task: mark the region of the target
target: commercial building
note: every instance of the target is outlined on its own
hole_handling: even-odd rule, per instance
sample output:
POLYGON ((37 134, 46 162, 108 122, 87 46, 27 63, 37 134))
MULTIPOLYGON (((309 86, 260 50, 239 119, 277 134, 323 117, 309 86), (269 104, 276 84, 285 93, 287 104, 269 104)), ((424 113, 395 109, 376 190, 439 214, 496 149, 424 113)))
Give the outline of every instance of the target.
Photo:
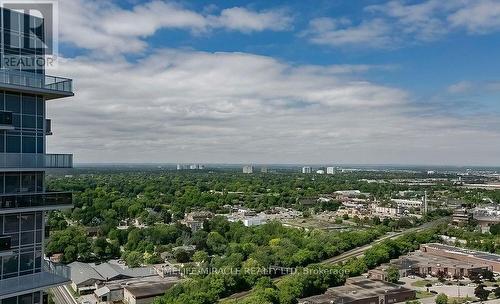
POLYGON ((385 217, 394 217, 399 216, 403 214, 403 210, 399 206, 393 207, 380 206, 374 203, 371 207, 373 214, 385 217))
POLYGON ((500 255, 473 250, 456 247, 437 243, 432 243, 428 244, 421 245, 420 250, 423 252, 436 256, 449 258, 472 264, 483 264, 488 266, 492 271, 496 272, 500 272, 500 255))
POLYGON ((423 202, 419 200, 415 200, 399 199, 392 199, 391 201, 395 203, 400 207, 407 208, 418 208, 418 209, 422 208, 423 204, 423 202))
POLYGON ((327 167, 326 169, 326 173, 329 174, 334 174, 335 172, 335 168, 333 167, 327 167))
POLYGON ((456 225, 464 225, 470 223, 470 222, 472 219, 473 214, 470 212, 465 208, 457 208, 459 209, 455 209, 452 216, 452 223, 456 225))
POLYGON ((72 207, 72 192, 46 192, 45 173, 46 168, 72 168, 72 154, 47 154, 46 136, 52 134, 51 120, 46 118, 46 101, 72 96, 72 80, 46 75, 44 66, 33 65, 25 66, 20 60, 44 61, 45 50, 42 45, 48 31, 44 26, 44 19, 3 8, 0 12, 2 42, 0 46, 1 57, 0 68, 0 299, 2 303, 38 304, 44 302, 44 290, 68 283, 68 269, 61 265, 52 264, 44 259, 45 217, 47 211, 72 207), (10 64, 17 61, 16 65, 10 64))
POLYGON ((323 294, 300 299, 299 298, 298 304, 377 304, 381 303, 388 304, 412 300, 416 298, 416 291, 404 287, 399 285, 379 280, 368 279, 368 278, 362 276, 347 279, 344 286, 330 288, 323 294))
MULTIPOLYGON (((442 275, 443 277, 456 278, 469 277, 474 273, 481 273, 488 270, 492 270, 492 266, 481 262, 470 262, 458 259, 441 256, 437 256, 424 251, 416 251, 390 262, 390 265, 397 267, 400 271, 400 275, 403 276, 411 275, 424 276, 430 275, 436 277, 442 275)), ((383 269, 384 265, 369 272, 376 278, 383 279, 381 272, 377 272, 377 269, 383 269)))
POLYGON ((253 172, 253 166, 247 165, 248 166, 244 166, 243 169, 243 173, 248 174, 252 174, 253 172))
POLYGON ((309 166, 306 166, 302 167, 302 173, 304 174, 308 174, 312 173, 312 168, 309 166))
POLYGON ((473 217, 477 222, 482 232, 487 232, 489 231, 491 226, 500 223, 500 211, 498 207, 499 206, 488 206, 490 207, 479 208, 475 208, 473 212, 473 217))

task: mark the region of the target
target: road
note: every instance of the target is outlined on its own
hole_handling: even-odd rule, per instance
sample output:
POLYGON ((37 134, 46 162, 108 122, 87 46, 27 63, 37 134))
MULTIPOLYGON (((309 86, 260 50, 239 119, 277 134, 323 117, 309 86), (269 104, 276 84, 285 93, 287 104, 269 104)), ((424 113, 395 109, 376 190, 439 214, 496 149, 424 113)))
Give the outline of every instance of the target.
MULTIPOLYGON (((339 255, 325 260, 318 264, 329 264, 342 262, 349 259, 353 257, 358 257, 363 255, 365 251, 369 249, 375 245, 387 239, 394 239, 404 234, 413 232, 417 232, 431 227, 436 225, 441 222, 445 221, 448 218, 440 218, 442 219, 435 220, 431 222, 425 223, 423 225, 405 230, 400 232, 393 233, 385 235, 369 244, 347 251, 339 255)), ((253 290, 249 290, 238 293, 236 293, 219 301, 226 300, 235 299, 239 299, 243 298, 249 294, 253 290)), ((281 276, 273 279, 274 282, 280 281, 281 276)))
POLYGON ((66 286, 57 286, 59 287, 52 288, 50 291, 52 292, 54 301, 57 304, 77 304, 76 300, 75 300, 66 286))

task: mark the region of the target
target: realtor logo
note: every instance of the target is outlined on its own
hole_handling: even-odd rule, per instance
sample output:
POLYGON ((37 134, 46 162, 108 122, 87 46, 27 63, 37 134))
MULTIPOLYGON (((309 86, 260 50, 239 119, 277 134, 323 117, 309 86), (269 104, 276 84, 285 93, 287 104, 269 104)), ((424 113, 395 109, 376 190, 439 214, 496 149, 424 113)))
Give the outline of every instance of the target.
POLYGON ((0 5, 3 9, 3 14, 2 21, 4 29, 4 35, 3 39, 4 49, 4 56, 3 63, 5 68, 19 68, 22 70, 34 70, 49 69, 55 67, 56 60, 58 52, 58 2, 53 0, 0 0, 0 5))

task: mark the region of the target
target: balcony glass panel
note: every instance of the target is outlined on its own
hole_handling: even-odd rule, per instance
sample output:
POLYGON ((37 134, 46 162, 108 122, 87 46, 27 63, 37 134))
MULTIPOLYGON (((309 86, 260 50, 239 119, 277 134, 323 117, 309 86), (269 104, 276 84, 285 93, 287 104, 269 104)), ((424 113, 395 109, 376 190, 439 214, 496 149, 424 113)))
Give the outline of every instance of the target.
POLYGON ((0 168, 71 168, 73 165, 73 158, 72 154, 50 154, 28 153, 0 153, 0 168))
POLYGON ((6 69, 0 69, 0 83, 23 86, 34 88, 44 89, 53 91, 71 93, 72 91, 72 80, 67 78, 53 76, 40 74, 21 71, 6 69))
POLYGON ((55 206, 61 206, 65 205, 70 206, 72 205, 72 192, 43 192, 45 193, 31 194, 14 194, 0 195, 0 212, 4 209, 34 208, 39 208, 55 206))
POLYGON ((68 284, 70 281, 69 277, 70 277, 69 267, 62 265, 56 265, 48 261, 44 260, 43 271, 37 273, 6 279, 0 280, 0 298, 4 298, 24 292, 28 293, 33 291, 43 290, 52 287, 68 284))

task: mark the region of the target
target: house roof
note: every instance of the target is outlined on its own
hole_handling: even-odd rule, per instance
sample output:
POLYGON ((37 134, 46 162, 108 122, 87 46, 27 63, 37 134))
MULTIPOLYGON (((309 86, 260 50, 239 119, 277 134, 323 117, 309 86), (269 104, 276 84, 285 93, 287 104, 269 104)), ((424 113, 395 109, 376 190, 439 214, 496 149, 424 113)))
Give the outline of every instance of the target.
POLYGON ((100 288, 94 291, 94 293, 97 297, 101 297, 109 293, 110 291, 110 289, 106 286, 101 288, 100 288))
POLYGON ((108 281, 119 278, 136 278, 152 276, 157 274, 154 268, 150 267, 126 268, 122 267, 119 265, 108 263, 104 263, 96 265, 78 262, 74 262, 68 265, 71 270, 71 280, 77 285, 82 283, 91 279, 104 281, 108 281))
POLYGON ((95 268, 100 275, 108 280, 111 280, 117 277, 126 277, 130 278, 145 277, 153 275, 156 275, 154 268, 148 267, 124 268, 118 265, 109 263, 101 263, 103 264, 96 265, 95 268))
POLYGON ((69 266, 71 270, 70 275, 72 281, 77 285, 78 285, 90 279, 100 280, 104 280, 104 278, 90 265, 86 263, 77 262, 73 262, 68 265, 69 266))
POLYGON ((161 282, 155 283, 145 285, 143 284, 138 285, 126 286, 125 289, 137 299, 154 297, 159 296, 164 294, 166 290, 173 286, 177 282, 161 282))

